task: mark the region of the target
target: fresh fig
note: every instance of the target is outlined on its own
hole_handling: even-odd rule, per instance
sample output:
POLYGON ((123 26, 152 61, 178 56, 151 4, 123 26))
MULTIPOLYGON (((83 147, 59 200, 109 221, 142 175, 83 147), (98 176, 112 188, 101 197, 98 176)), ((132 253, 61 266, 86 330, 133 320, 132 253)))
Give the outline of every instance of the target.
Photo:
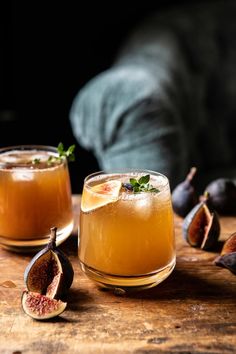
POLYGON ((217 257, 214 262, 215 264, 216 265, 220 267, 226 268, 236 275, 236 232, 235 232, 226 240, 222 249, 220 256, 217 257))
POLYGON ((197 247, 206 250, 210 250, 214 248, 217 244, 220 233, 220 224, 218 214, 214 210, 210 210, 208 204, 208 196, 206 196, 188 213, 183 222, 182 230, 184 239, 193 247, 197 247))
POLYGON ((185 217, 190 211, 198 202, 198 197, 195 188, 193 184, 193 179, 197 171, 196 167, 192 167, 185 180, 177 185, 172 192, 172 203, 174 212, 178 215, 182 217, 185 217))
POLYGON ((25 270, 24 274, 24 278, 27 289, 23 292, 22 301, 22 307, 27 314, 35 319, 48 319, 57 316, 65 310, 67 303, 61 301, 59 298, 65 294, 72 284, 74 274, 72 266, 66 255, 56 247, 56 234, 57 228, 55 227, 51 229, 51 236, 47 246, 35 255, 25 270))
POLYGON ((69 260, 65 254, 60 250, 56 246, 56 234, 57 228, 51 228, 51 236, 48 245, 43 249, 35 255, 29 264, 26 268, 24 274, 24 278, 27 289, 31 292, 35 292, 41 294, 54 298, 58 297, 67 291, 70 287, 72 283, 74 274, 72 266, 69 260))
POLYGON ((25 291, 24 290, 22 297, 22 307, 26 314, 35 319, 40 320, 44 320, 52 318, 57 316, 61 314, 65 309, 67 305, 67 303, 60 300, 52 299, 44 295, 43 295, 36 293, 25 291))
POLYGON ((220 178, 213 181, 205 187, 205 192, 208 192, 210 196, 209 201, 212 206, 219 214, 224 215, 232 215, 236 214, 236 186, 233 181, 233 180, 225 178, 220 178))
POLYGON ((221 255, 223 255, 231 253, 236 252, 236 232, 232 234, 229 237, 224 243, 223 247, 221 251, 221 255))
POLYGON ((233 253, 226 254, 222 256, 217 257, 214 262, 215 264, 216 265, 223 268, 227 268, 229 270, 234 274, 236 275, 236 252, 231 252, 233 253))

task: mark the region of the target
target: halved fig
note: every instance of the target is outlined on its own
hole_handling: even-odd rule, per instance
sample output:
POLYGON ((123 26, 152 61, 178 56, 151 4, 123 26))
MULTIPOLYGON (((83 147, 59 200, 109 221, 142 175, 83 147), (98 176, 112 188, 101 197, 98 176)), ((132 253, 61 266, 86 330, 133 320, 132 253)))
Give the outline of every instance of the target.
POLYGON ((226 240, 222 249, 220 256, 217 257, 214 261, 215 265, 219 266, 220 267, 226 268, 232 272, 234 274, 236 274, 236 232, 235 232, 226 240))
POLYGON ((236 252, 236 232, 232 234, 228 237, 228 238, 224 243, 221 253, 221 255, 223 255, 231 253, 236 252))
POLYGON ((59 291, 59 290, 62 285, 60 284, 62 280, 62 267, 58 257, 56 253, 49 249, 44 252, 39 252, 42 254, 37 254, 31 261, 25 271, 25 281, 28 291, 35 292, 41 294, 47 295, 48 290, 50 287, 50 295, 53 299, 59 291), (52 286, 55 289, 52 293, 52 286))
POLYGON ((188 213, 183 222, 183 227, 182 227, 184 239, 193 247, 197 247, 206 250, 210 250, 214 248, 217 244, 220 233, 220 226, 218 214, 214 211, 210 210, 207 204, 207 198, 205 198, 200 202, 188 213))
POLYGON ((40 320, 44 320, 52 318, 57 316, 61 314, 65 309, 67 305, 67 303, 60 300, 52 299, 44 295, 43 295, 36 293, 25 291, 24 290, 22 297, 21 302, 22 300, 22 307, 26 314, 35 319, 40 320))
POLYGON ((215 264, 216 265, 223 268, 226 268, 231 271, 231 273, 235 274, 236 276, 236 252, 231 252, 233 253, 226 254, 222 256, 218 256, 215 260, 214 262, 215 264))
POLYGON ((56 246, 56 228, 51 228, 51 237, 47 246, 35 255, 30 262, 26 268, 24 274, 24 278, 26 286, 28 291, 34 292, 54 298, 58 297, 64 293, 68 290, 72 283, 74 274, 72 266, 69 260, 63 252, 59 250, 56 246))

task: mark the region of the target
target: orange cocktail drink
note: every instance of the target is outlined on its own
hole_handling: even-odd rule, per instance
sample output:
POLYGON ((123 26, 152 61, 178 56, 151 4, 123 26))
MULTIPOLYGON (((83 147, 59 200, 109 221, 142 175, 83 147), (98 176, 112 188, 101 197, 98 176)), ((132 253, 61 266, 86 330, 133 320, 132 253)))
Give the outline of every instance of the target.
POLYGON ((73 227, 73 222, 70 179, 66 159, 57 160, 57 148, 40 146, 22 146, 20 147, 11 147, 0 150, 0 241, 3 246, 11 249, 22 250, 33 249, 41 246, 47 242, 50 232, 50 228, 54 226, 58 228, 58 243, 62 242, 70 233, 73 227))
POLYGON ((109 286, 132 288, 140 288, 153 286, 166 278, 174 268, 175 262, 175 248, 172 205, 168 179, 163 175, 149 171, 134 170, 130 172, 110 174, 99 173, 88 176, 85 181, 82 195, 80 233, 79 238, 79 259, 82 268, 89 277, 102 284, 109 286), (139 181, 147 182, 135 187, 135 183, 139 181))

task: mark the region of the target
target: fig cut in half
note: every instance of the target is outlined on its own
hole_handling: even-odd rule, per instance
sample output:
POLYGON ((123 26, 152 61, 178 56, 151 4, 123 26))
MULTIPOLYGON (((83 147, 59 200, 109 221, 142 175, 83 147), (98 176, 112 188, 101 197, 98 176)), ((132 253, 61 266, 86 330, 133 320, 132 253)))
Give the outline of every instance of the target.
POLYGON ((47 246, 44 248, 34 256, 26 268, 24 274, 24 278, 27 289, 23 292, 22 299, 22 305, 24 312, 33 318, 41 320, 51 318, 59 315, 65 310, 67 303, 60 300, 61 296, 64 296, 72 284, 74 273, 71 263, 65 254, 56 247, 56 234, 57 228, 53 227, 51 230, 51 236, 47 246))
POLYGON ((65 309, 67 305, 67 303, 60 300, 52 299, 44 295, 43 295, 36 293, 25 291, 24 290, 22 297, 22 307, 25 313, 31 317, 37 320, 44 320, 52 318, 57 316, 61 314, 65 309))
POLYGON ((52 298, 56 297, 59 292, 62 285, 62 267, 60 262, 56 253, 51 250, 46 251, 48 252, 43 252, 30 262, 29 267, 26 268, 25 277, 25 282, 28 290, 32 292, 36 292, 37 293, 46 295, 52 298))
POLYGON ((197 247, 206 250, 212 250, 217 244, 220 233, 220 226, 218 214, 214 211, 210 210, 207 204, 207 200, 205 199, 200 202, 188 213, 183 222, 183 236, 186 241, 193 247, 197 247))
POLYGON ((236 232, 232 234, 231 234, 225 242, 221 251, 221 255, 223 256, 223 255, 231 253, 236 252, 236 232))
POLYGON ((60 250, 56 247, 56 228, 51 228, 51 237, 47 246, 35 255, 30 262, 26 268, 24 274, 24 278, 27 290, 31 292, 35 292, 40 294, 45 295, 51 298, 57 298, 62 295, 68 290, 72 283, 74 274, 72 266, 69 260, 65 254, 60 250))
POLYGON ((231 271, 231 273, 235 274, 236 276, 236 232, 235 232, 226 240, 222 249, 220 256, 217 257, 214 261, 215 265, 219 266, 220 267, 225 268, 231 271))

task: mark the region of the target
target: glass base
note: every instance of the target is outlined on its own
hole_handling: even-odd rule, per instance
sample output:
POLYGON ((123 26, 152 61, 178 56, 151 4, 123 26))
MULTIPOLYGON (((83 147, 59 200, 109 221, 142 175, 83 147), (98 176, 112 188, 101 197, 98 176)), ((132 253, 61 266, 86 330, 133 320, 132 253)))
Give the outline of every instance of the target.
POLYGON ((120 276, 108 274, 98 271, 86 265, 80 261, 80 266, 82 270, 86 275, 90 279, 95 282, 99 286, 112 289, 119 294, 132 291, 138 291, 154 287, 166 279, 171 273, 175 269, 176 259, 174 258, 171 263, 155 272, 149 273, 145 275, 129 276, 120 276))
MULTIPOLYGON (((0 239, 0 245, 4 248, 8 250, 20 253, 36 252, 43 248, 48 242, 50 235, 49 233, 48 237, 42 239, 24 240, 18 240, 5 238, 1 236, 0 239)), ((56 242, 57 246, 64 242, 70 235, 73 229, 73 221, 63 229, 58 229, 57 232, 57 237, 56 242)))

